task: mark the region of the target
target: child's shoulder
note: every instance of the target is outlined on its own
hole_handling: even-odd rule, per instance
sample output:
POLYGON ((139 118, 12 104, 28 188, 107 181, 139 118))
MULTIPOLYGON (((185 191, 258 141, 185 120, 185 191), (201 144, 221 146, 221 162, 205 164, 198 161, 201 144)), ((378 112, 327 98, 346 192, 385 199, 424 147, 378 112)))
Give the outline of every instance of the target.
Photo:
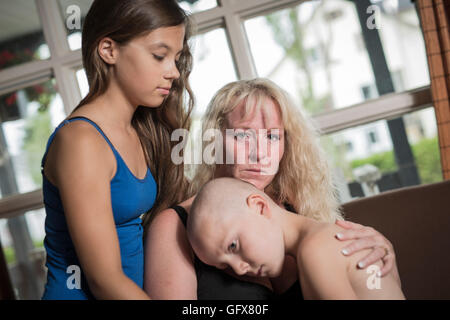
POLYGON ((312 222, 309 227, 301 242, 301 245, 305 245, 309 246, 312 242, 314 244, 327 243, 331 243, 329 242, 335 243, 337 239, 336 240, 335 235, 340 231, 344 229, 336 224, 317 222, 312 222))
POLYGON ((313 223, 309 229, 308 227, 308 231, 300 241, 297 253, 298 256, 306 258, 311 259, 315 257, 319 259, 333 256, 340 252, 342 245, 339 240, 337 240, 335 236, 342 228, 334 224, 328 223, 313 223))

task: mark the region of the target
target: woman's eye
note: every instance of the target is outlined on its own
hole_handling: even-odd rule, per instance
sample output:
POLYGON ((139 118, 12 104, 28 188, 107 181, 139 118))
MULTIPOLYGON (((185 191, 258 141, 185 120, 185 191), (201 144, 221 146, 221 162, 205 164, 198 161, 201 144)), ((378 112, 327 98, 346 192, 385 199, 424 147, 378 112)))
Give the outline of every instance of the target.
POLYGON ((238 132, 236 133, 235 134, 235 138, 239 139, 243 139, 251 137, 250 136, 250 134, 245 132, 238 132))
POLYGON ((276 134, 269 134, 268 137, 271 141, 278 141, 280 140, 280 136, 276 134))
POLYGON ((164 58, 164 56, 160 56, 155 54, 153 54, 154 58, 159 61, 162 61, 164 58))

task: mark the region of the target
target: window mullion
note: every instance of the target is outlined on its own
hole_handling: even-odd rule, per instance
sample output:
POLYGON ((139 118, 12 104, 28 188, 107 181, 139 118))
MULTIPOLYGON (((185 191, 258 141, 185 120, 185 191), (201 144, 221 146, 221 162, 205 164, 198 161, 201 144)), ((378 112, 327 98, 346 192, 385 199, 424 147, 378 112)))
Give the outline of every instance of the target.
POLYGON ((57 1, 35 0, 38 13, 40 17, 46 42, 49 46, 52 57, 57 57, 62 56, 70 52, 70 49, 66 37, 67 39, 66 29, 62 19, 61 18, 60 10, 57 1))
POLYGON ((230 2, 226 1, 222 3, 224 12, 225 28, 229 43, 231 52, 237 69, 238 79, 250 79, 256 77, 257 74, 251 54, 249 45, 241 19, 238 14, 236 14, 230 2))

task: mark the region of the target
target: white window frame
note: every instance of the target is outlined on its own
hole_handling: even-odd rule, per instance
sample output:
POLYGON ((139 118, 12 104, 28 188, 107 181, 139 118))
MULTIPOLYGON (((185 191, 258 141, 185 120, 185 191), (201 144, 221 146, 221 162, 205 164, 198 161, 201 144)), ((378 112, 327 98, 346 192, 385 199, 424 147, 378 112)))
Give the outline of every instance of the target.
MULTIPOLYGON (((82 68, 82 61, 81 50, 71 51, 67 41, 66 27, 61 12, 58 1, 35 0, 46 41, 52 56, 46 61, 33 61, 9 68, 0 72, 0 95, 27 87, 50 79, 54 77, 58 85, 58 91, 63 101, 66 114, 70 113, 82 98, 76 77, 76 70, 82 68)), ((191 15, 197 25, 197 33, 201 34, 219 28, 224 28, 229 44, 231 54, 239 79, 245 79, 255 78, 257 74, 243 22, 247 19, 268 14, 278 10, 298 5, 306 0, 218 0, 219 5, 214 8, 191 15)), ((314 116, 315 121, 323 135, 375 121, 397 117, 413 111, 428 107, 432 104, 431 91, 429 85, 418 89, 385 95, 379 98, 327 113, 314 116)), ((0 218, 10 217, 43 207, 42 198, 42 189, 34 191, 0 199, 0 218)))

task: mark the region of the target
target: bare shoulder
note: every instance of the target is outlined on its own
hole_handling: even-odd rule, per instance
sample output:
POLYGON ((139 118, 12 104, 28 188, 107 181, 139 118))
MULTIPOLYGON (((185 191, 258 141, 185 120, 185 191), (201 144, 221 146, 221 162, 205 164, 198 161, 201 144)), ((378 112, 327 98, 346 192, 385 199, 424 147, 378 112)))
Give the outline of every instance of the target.
POLYGON ((340 247, 342 247, 342 243, 334 237, 342 228, 336 225, 328 223, 317 223, 304 237, 300 243, 298 250, 298 255, 305 257, 311 256, 312 255, 316 257, 324 256, 331 256, 328 254, 332 253, 334 257, 334 253, 340 251, 340 247))
POLYGON ((62 174, 66 175, 69 172, 81 172, 89 168, 96 171, 96 177, 102 174, 112 177, 115 170, 115 159, 111 149, 104 138, 101 135, 92 125, 84 121, 73 121, 60 128, 55 135, 54 140, 49 148, 46 160, 45 173, 51 180, 58 181, 58 176, 62 174))
POLYGON ((155 216, 152 220, 148 227, 150 231, 157 232, 162 234, 168 231, 174 231, 180 226, 184 226, 180 218, 174 209, 169 208, 155 214, 155 216))
POLYGON ((368 254, 371 252, 371 249, 364 249, 354 253, 349 256, 342 255, 342 250, 354 240, 349 240, 341 241, 336 238, 336 234, 345 229, 335 224, 327 223, 321 223, 307 234, 301 243, 298 249, 298 256, 315 264, 322 263, 330 263, 343 268, 348 272, 353 272, 359 270, 357 267, 357 263, 368 254))

